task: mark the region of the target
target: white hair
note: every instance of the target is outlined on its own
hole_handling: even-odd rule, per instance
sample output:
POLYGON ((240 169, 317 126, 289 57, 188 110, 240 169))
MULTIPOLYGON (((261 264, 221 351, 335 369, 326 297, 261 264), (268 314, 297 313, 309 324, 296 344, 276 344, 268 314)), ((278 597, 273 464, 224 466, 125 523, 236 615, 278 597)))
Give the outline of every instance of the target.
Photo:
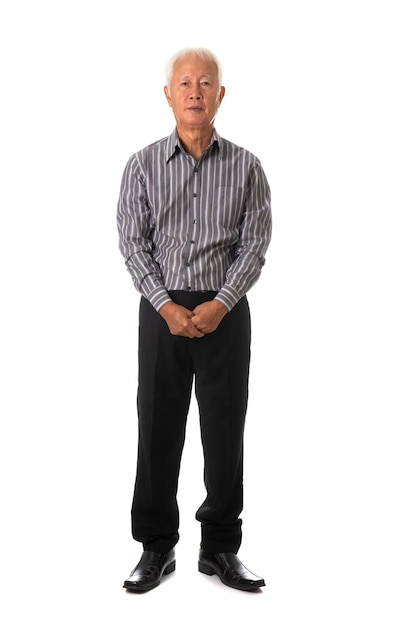
POLYGON ((213 63, 216 65, 219 88, 222 84, 222 67, 216 55, 210 49, 199 47, 195 48, 191 47, 187 48, 184 48, 175 53, 169 60, 166 65, 166 84, 170 89, 171 78, 172 80, 174 66, 176 62, 184 59, 189 56, 194 56, 213 63))

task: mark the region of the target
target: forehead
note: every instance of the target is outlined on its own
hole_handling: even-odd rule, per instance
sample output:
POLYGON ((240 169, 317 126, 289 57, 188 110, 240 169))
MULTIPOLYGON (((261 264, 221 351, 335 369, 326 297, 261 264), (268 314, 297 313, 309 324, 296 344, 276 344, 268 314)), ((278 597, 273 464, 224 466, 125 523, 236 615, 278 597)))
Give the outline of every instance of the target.
POLYGON ((210 76, 215 79, 217 76, 217 71, 215 63, 195 56, 188 56, 176 62, 173 68, 173 77, 186 76, 210 76))

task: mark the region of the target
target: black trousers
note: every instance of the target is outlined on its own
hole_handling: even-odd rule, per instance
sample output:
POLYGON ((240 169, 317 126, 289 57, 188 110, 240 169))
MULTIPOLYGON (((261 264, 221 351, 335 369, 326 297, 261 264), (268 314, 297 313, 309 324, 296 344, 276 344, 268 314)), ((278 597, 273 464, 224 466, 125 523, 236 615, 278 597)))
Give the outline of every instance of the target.
MULTIPOLYGON (((143 543, 144 549, 163 553, 169 551, 179 540, 179 511, 177 501, 177 489, 186 425, 194 380, 199 412, 204 461, 204 479, 207 495, 196 514, 202 530, 201 546, 211 552, 237 552, 241 543, 241 520, 239 516, 243 507, 243 438, 245 418, 247 408, 251 329, 248 302, 244 296, 223 319, 217 330, 201 338, 191 339, 172 335, 165 321, 145 298, 141 298, 139 330, 139 374, 138 397, 139 438, 137 471, 132 508, 132 533, 134 538, 143 543)), ((169 294, 174 301, 192 310, 202 302, 213 299, 215 292, 192 292, 174 291, 169 294)))

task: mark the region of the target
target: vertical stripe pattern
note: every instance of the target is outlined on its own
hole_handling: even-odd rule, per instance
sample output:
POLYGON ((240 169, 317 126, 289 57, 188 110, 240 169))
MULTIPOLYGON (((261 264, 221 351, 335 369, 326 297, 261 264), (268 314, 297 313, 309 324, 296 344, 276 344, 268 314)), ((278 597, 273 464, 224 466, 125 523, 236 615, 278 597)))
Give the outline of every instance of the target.
POLYGON ((214 131, 212 141, 198 162, 185 153, 174 131, 171 135, 144 148, 129 159, 123 174, 117 211, 119 247, 136 288, 158 310, 170 299, 167 290, 206 291, 217 291, 217 298, 230 310, 258 279, 265 260, 265 255, 270 241, 272 224, 270 187, 258 158, 248 151, 222 138, 214 131))

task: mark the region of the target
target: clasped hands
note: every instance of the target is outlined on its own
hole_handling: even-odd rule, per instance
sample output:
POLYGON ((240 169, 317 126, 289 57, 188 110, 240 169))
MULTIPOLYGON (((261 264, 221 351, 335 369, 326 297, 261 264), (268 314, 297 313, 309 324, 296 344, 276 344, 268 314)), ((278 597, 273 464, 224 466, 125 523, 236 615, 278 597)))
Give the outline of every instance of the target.
POLYGON ((211 300, 198 305, 194 310, 190 310, 182 306, 171 301, 162 306, 159 312, 168 325, 171 334, 191 338, 202 338, 203 336, 216 330, 224 316, 228 313, 228 309, 219 300, 211 300))

